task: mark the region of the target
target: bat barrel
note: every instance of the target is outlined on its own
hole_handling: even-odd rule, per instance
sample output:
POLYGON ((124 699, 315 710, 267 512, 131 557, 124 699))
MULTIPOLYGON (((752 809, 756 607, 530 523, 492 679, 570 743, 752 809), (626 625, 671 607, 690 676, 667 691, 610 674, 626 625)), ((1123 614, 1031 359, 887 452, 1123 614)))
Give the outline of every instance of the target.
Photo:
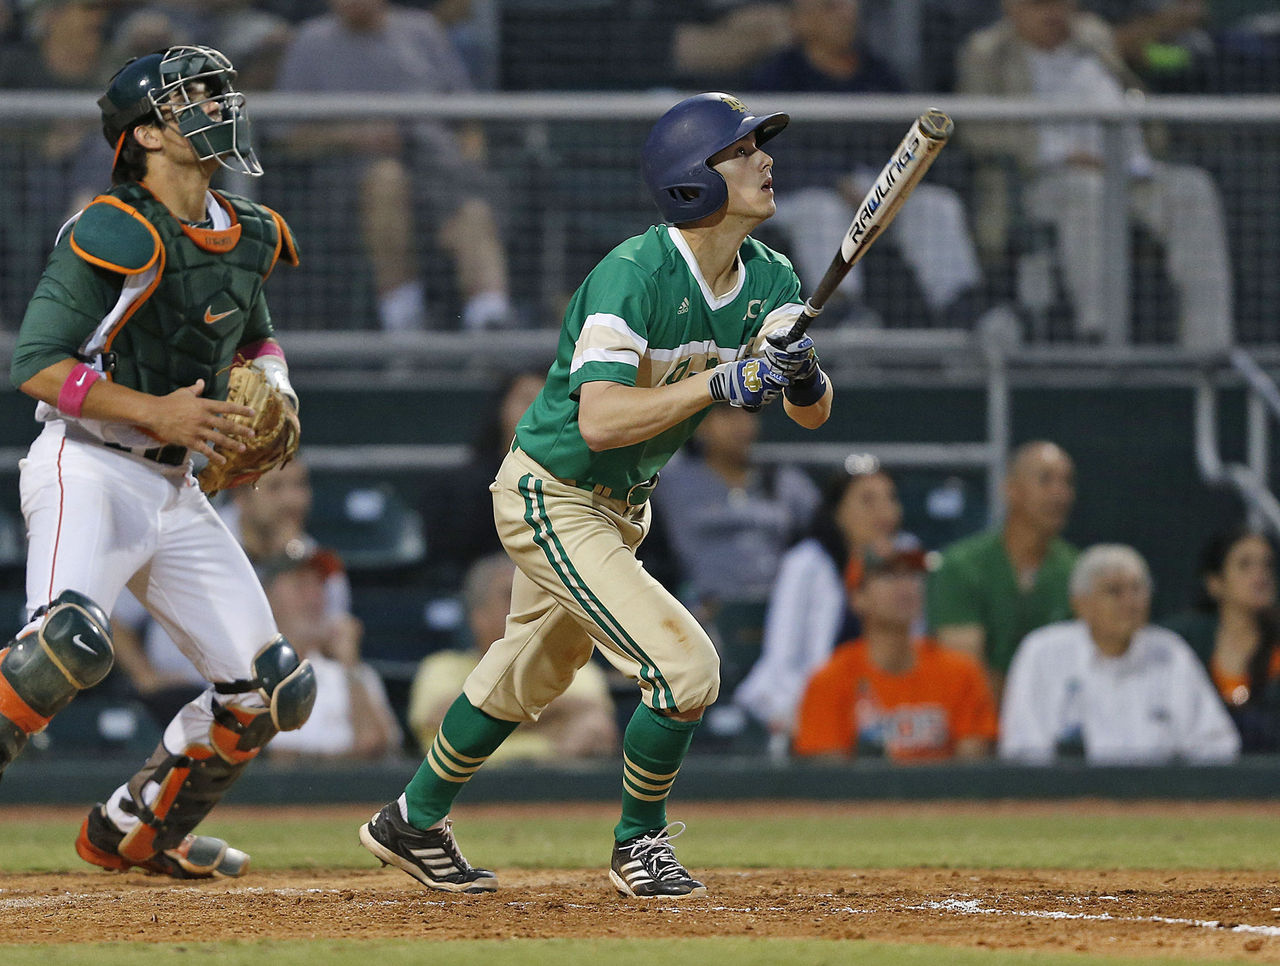
POLYGON ((948 140, 954 130, 954 123, 948 115, 938 109, 931 109, 920 117, 918 122, 922 133, 931 140, 942 141, 948 140))
POLYGON ((788 332, 775 334, 768 340, 779 348, 802 338, 812 319, 816 317, 848 272, 895 216, 898 209, 928 169, 953 132, 955 124, 942 110, 931 109, 916 119, 858 207, 854 220, 823 277, 805 305, 805 310, 788 332))

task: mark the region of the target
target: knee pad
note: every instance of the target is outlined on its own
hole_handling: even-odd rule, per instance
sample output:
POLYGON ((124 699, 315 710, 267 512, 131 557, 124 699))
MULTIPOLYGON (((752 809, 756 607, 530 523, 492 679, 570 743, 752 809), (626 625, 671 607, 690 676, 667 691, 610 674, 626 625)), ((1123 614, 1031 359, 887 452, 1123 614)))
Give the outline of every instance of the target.
POLYGON ((111 669, 114 657, 107 615, 94 601, 76 591, 64 590, 45 609, 42 623, 0 651, 0 772, 21 751, 29 735, 41 731, 57 712, 66 706, 78 692, 98 684, 111 669))
POLYGON ((309 661, 300 658, 281 634, 258 651, 252 663, 253 678, 214 684, 218 694, 258 693, 266 704, 271 720, 277 730, 288 731, 299 729, 310 716, 316 698, 316 683, 314 670, 309 661))

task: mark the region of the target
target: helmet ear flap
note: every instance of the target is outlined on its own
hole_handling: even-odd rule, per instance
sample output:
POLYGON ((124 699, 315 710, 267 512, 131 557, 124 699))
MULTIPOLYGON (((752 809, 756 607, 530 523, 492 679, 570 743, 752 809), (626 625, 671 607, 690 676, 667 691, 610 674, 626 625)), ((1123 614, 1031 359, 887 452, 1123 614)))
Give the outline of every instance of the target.
POLYGON ((671 202, 673 209, 685 209, 695 208, 714 213, 727 201, 728 195, 727 185, 722 176, 708 165, 705 166, 711 174, 700 183, 689 183, 667 186, 665 192, 671 202))

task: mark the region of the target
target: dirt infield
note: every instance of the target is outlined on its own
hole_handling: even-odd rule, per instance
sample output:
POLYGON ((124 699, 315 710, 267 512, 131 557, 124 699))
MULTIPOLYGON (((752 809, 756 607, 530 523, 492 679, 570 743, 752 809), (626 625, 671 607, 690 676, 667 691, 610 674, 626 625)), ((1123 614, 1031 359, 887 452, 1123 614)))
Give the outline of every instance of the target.
POLYGON ((1280 962, 1280 890, 1263 874, 1076 871, 1024 872, 901 869, 870 872, 793 870, 716 870, 705 875, 710 898, 672 902, 624 900, 615 895, 600 871, 516 871, 503 874, 501 892, 488 896, 456 898, 419 889, 401 873, 389 871, 269 871, 244 879, 181 884, 132 872, 6 875, 0 895, 0 942, 65 943, 92 941, 184 942, 235 938, 427 938, 431 939, 685 937, 733 935, 920 942, 962 946, 1222 958, 1251 954, 1261 962, 1280 962))
POLYGON ((0 943, 72 943, 90 941, 186 941, 269 938, 427 938, 432 939, 686 937, 734 936, 873 940, 973 947, 1219 959, 1246 956, 1257 961, 1280 963, 1280 886, 1264 872, 1069 870, 972 870, 911 868, 882 870, 706 869, 709 898, 678 901, 623 900, 614 893, 603 870, 500 870, 501 891, 483 897, 454 897, 424 890, 398 871, 371 869, 256 871, 244 879, 181 883, 137 873, 80 872, 0 875, 0 943))

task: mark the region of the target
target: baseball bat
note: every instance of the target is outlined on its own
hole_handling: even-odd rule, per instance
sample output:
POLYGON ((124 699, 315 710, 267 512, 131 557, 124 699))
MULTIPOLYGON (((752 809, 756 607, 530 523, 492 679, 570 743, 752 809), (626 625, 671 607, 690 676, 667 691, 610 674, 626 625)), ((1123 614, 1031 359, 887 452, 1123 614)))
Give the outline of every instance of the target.
POLYGON ((942 111, 931 109, 916 119, 861 202, 834 258, 812 295, 805 302, 803 311, 790 330, 769 336, 769 342, 780 348, 802 338, 812 320, 820 314, 826 302, 850 270, 888 226, 949 139, 954 129, 953 121, 942 111))

